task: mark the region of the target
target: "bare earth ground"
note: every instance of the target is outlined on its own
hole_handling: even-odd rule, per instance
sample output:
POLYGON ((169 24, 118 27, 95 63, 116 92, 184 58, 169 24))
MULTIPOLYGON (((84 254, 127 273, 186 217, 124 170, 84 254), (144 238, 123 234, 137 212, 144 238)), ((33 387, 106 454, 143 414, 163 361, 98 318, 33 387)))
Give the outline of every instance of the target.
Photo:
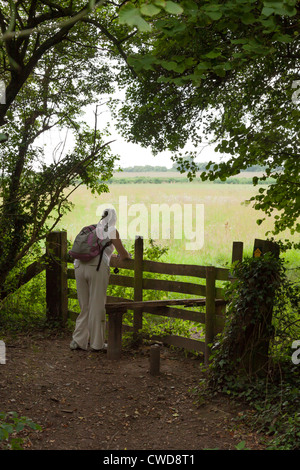
POLYGON ((149 346, 144 346, 136 350, 125 350, 120 361, 109 361, 105 352, 73 351, 69 349, 70 335, 46 337, 42 335, 18 336, 6 343, 6 365, 0 365, 0 411, 16 411, 21 416, 27 416, 42 427, 42 431, 22 431, 25 449, 34 450, 203 450, 211 449, 232 450, 242 441, 246 441, 246 449, 262 450, 261 437, 252 433, 235 421, 242 409, 225 398, 213 397, 200 406, 195 403, 195 390, 201 377, 200 360, 185 355, 181 352, 162 347, 160 376, 149 375, 149 346))

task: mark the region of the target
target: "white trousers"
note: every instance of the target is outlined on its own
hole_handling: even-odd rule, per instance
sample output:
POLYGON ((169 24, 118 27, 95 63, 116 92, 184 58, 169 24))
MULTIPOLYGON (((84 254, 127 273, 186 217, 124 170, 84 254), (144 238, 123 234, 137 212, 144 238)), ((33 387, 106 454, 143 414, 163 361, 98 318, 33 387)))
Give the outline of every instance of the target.
POLYGON ((106 327, 106 313, 105 309, 106 297, 106 293, 108 285, 110 272, 109 264, 107 262, 107 258, 103 256, 99 271, 96 270, 98 258, 91 264, 80 262, 75 264, 75 275, 77 290, 77 294, 81 311, 77 318, 75 328, 73 335, 73 339, 81 349, 88 349, 88 343, 90 343, 90 347, 96 350, 104 348, 106 327))

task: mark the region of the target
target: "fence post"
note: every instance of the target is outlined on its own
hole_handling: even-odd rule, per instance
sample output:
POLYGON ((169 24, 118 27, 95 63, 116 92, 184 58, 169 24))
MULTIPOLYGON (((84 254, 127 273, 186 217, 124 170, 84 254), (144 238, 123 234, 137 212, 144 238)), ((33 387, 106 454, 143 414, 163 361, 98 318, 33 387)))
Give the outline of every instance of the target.
POLYGON ((242 262, 243 258, 243 242, 235 241, 233 242, 232 251, 232 263, 238 261, 242 262))
POLYGON ((46 273, 46 313, 48 321, 63 324, 67 321, 68 311, 68 299, 67 295, 68 291, 67 274, 67 231, 53 231, 48 234, 46 240, 46 256, 47 260, 46 273))
MULTIPOLYGON (((134 301, 143 301, 143 237, 137 236, 135 240, 134 268, 134 301)), ((134 336, 137 336, 138 331, 142 328, 142 309, 134 310, 134 319, 133 323, 134 331, 134 336)))
POLYGON ((205 364, 208 365, 209 363, 209 358, 211 353, 211 349, 210 344, 213 342, 215 333, 215 318, 216 308, 215 304, 216 292, 215 282, 216 276, 216 272, 215 267, 211 266, 206 267, 206 300, 205 323, 205 364))
MULTIPOLYGON (((249 360, 249 364, 248 366, 253 373, 265 373, 267 369, 267 365, 269 361, 269 350, 270 338, 272 329, 273 305, 269 307, 269 311, 264 313, 261 321, 259 335, 259 341, 255 338, 257 344, 249 360)), ((267 253, 272 253, 277 258, 279 258, 280 252, 280 248, 277 243, 266 240, 254 239, 253 257, 260 257, 267 253)), ((261 309, 263 312, 264 305, 262 305, 261 309)))

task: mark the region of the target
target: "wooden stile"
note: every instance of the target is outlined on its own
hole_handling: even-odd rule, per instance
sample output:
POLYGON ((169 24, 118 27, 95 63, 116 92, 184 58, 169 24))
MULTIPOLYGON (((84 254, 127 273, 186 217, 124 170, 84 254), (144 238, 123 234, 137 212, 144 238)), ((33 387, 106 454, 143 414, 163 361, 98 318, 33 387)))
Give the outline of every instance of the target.
MULTIPOLYGON (((108 358, 119 358, 122 338, 122 316, 128 310, 133 311, 133 334, 137 337, 138 332, 142 327, 143 312, 164 317, 175 318, 205 324, 206 338, 205 342, 200 339, 187 338, 174 335, 151 336, 152 339, 175 346, 191 350, 203 352, 207 361, 210 353, 210 346, 216 333, 222 330, 224 323, 224 312, 226 304, 224 300, 224 292, 222 288, 216 286, 216 281, 226 281, 230 279, 229 269, 192 265, 183 265, 153 261, 143 259, 143 237, 136 237, 134 259, 121 261, 111 257, 111 267, 123 268, 133 271, 133 275, 111 274, 109 284, 133 288, 133 300, 114 297, 107 297, 106 308, 109 320, 109 342, 114 344, 108 354, 108 358), (172 292, 178 293, 188 297, 150 301, 143 301, 143 290, 159 290, 167 293, 172 292), (175 276, 188 277, 188 280, 179 280, 157 279, 143 277, 146 272, 175 276), (197 278, 196 282, 190 282, 191 277, 197 278)), ((74 279, 74 269, 68 269, 68 279, 74 279)), ((76 298, 76 291, 70 289, 68 298, 76 298)), ((69 311, 69 315, 73 318, 77 316, 75 312, 69 311)))
MULTIPOLYGON (((147 313, 205 324, 205 341, 171 335, 156 336, 151 334, 151 339, 182 348, 203 352, 206 364, 208 364, 211 351, 211 345, 216 334, 222 331, 224 327, 226 302, 223 296, 223 289, 216 286, 216 281, 230 281, 235 280, 228 269, 209 266, 183 265, 143 260, 143 237, 137 237, 135 243, 135 258, 121 261, 116 258, 111 258, 111 267, 116 267, 133 271, 133 276, 110 275, 110 285, 118 285, 134 289, 134 300, 118 297, 108 296, 106 306, 109 319, 109 343, 108 358, 113 359, 119 359, 121 355, 122 337, 122 316, 128 310, 134 311, 134 331, 135 335, 142 327, 142 314, 147 313), (187 295, 196 295, 197 298, 166 299, 153 301, 143 301, 143 293, 144 289, 159 290, 166 292, 175 292, 187 295), (143 278, 143 272, 205 279, 205 284, 174 280, 143 278), (188 309, 197 306, 197 311, 188 309), (199 310, 205 307, 205 313, 199 310)), ((65 323, 68 318, 76 319, 78 313, 68 309, 68 298, 77 299, 76 290, 68 288, 68 279, 75 280, 75 273, 74 268, 68 268, 68 263, 73 262, 67 253, 67 232, 56 232, 48 233, 46 240, 46 254, 26 268, 19 280, 18 288, 46 269, 46 290, 47 320, 56 323, 65 323)), ((268 241, 256 239, 254 245, 253 256, 261 256, 269 251, 279 257, 279 245, 268 241)), ((233 242, 232 253, 232 262, 243 261, 243 242, 233 242)), ((262 356, 267 360, 268 354, 266 342, 262 356)), ((129 330, 132 328, 125 325, 124 329, 129 330)), ((267 321, 271 323, 271 314, 267 321)), ((4 296, 10 295, 9 290, 4 296)))

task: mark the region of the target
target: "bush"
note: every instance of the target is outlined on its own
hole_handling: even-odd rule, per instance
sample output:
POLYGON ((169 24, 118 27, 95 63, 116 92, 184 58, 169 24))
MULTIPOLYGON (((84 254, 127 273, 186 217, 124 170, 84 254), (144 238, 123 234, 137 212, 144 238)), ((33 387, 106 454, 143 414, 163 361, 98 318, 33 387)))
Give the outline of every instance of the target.
POLYGON ((260 258, 250 258, 233 267, 238 280, 228 286, 226 295, 229 303, 225 329, 218 337, 213 347, 212 362, 208 372, 208 389, 245 401, 252 410, 241 417, 256 430, 262 432, 269 437, 268 449, 300 449, 300 415, 299 411, 300 391, 300 382, 299 365, 294 365, 291 360, 291 343, 300 336, 299 304, 300 298, 299 285, 288 280, 282 261, 268 254, 260 258), (253 359, 262 344, 269 346, 267 361, 262 369, 265 374, 253 373, 253 359), (272 312, 272 323, 266 319, 272 312))

